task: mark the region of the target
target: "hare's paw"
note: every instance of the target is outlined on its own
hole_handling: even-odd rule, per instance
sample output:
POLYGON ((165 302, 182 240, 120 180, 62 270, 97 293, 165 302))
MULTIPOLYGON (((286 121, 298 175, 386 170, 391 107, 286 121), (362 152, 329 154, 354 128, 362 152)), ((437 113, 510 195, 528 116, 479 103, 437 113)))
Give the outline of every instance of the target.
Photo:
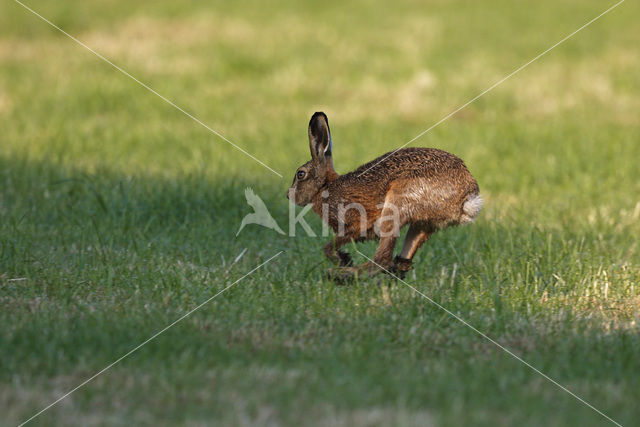
POLYGON ((406 273, 412 269, 412 259, 407 259, 396 255, 392 268, 390 270, 390 274, 400 279, 404 279, 406 277, 406 273))
POLYGON ((353 262, 351 257, 349 253, 341 251, 337 251, 337 254, 339 258, 339 265, 342 267, 349 267, 353 265, 353 262))

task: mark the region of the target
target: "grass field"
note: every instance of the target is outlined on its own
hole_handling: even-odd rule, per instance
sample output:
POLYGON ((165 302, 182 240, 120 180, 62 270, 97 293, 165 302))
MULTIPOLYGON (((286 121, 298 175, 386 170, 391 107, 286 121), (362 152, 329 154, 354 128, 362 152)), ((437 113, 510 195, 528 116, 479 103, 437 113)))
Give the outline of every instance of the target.
MULTIPOLYGON (((282 174, 280 178, 63 35, 13 1, 0 4, 0 425, 17 425, 281 250, 285 252, 32 421, 33 425, 532 425, 608 425, 609 421, 402 284, 389 279, 338 287, 325 278, 324 240, 301 232, 291 238, 251 224, 236 236, 242 217, 249 212, 243 189, 252 186, 284 229, 289 214, 285 193, 296 167, 309 158, 305 127, 312 112, 324 109, 331 123, 336 168, 340 174, 404 143, 615 3, 599 1, 416 1, 328 3, 273 2, 59 1, 28 0, 31 7, 282 174)), ((638 2, 626 2, 411 144, 445 149, 462 157, 480 184, 486 207, 475 224, 438 233, 420 252, 406 281, 624 426, 640 420, 640 139, 640 34, 637 30, 638 2)), ((376 246, 371 242, 358 247, 370 257, 376 246)), ((308 215, 310 225, 319 233, 321 221, 308 215)))

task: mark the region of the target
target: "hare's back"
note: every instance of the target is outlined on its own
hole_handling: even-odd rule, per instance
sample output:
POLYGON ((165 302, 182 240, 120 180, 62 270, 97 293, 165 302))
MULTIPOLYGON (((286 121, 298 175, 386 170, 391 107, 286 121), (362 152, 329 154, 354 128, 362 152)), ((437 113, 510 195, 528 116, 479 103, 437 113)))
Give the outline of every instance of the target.
POLYGON ((449 180, 455 178, 475 182, 462 160, 456 156, 443 150, 431 148, 411 147, 387 153, 361 166, 350 174, 366 182, 387 184, 398 179, 425 178, 441 178, 449 180))
POLYGON ((371 162, 362 166, 350 174, 353 180, 359 181, 358 187, 368 188, 371 193, 376 193, 387 202, 394 204, 408 221, 428 221, 437 229, 451 224, 468 222, 476 216, 479 210, 470 205, 470 201, 476 200, 480 203, 478 184, 459 157, 442 150, 430 148, 407 148, 386 154, 371 162))

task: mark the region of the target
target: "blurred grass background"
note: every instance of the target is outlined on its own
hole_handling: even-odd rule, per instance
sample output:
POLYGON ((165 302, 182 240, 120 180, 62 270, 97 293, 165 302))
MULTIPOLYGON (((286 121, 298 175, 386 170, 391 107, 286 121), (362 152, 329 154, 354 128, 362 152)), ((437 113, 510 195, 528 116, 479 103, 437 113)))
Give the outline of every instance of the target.
MULTIPOLYGON (((520 2, 427 1, 301 3, 297 2, 33 1, 28 5, 282 174, 273 174, 13 2, 0 4, 0 424, 17 424, 281 249, 283 255, 35 420, 40 425, 196 424, 418 425, 601 425, 603 418, 398 283, 366 283, 339 289, 324 278, 323 240, 299 235, 292 239, 251 225, 235 238, 242 217, 250 211, 242 191, 249 185, 263 198, 283 228, 289 209, 284 194, 295 168, 309 158, 305 125, 316 109, 328 113, 333 136, 336 168, 341 174, 404 143, 613 4, 600 1, 520 2)), ((463 158, 480 183, 486 207, 475 225, 437 234, 418 254, 409 282, 624 425, 637 420, 640 383, 639 291, 640 147, 640 60, 637 3, 625 3, 412 144, 442 148, 463 158)), ((308 218, 318 232, 319 220, 308 218)))

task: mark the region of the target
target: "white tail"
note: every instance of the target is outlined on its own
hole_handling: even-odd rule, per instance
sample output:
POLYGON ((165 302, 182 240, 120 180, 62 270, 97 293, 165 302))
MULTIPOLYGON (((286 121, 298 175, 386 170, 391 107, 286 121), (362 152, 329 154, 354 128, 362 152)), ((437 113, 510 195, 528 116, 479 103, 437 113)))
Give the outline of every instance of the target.
POLYGON ((474 194, 469 196, 463 204, 462 209, 462 214, 460 220, 460 224, 468 223, 472 222, 481 210, 483 202, 482 197, 478 194, 474 194))

